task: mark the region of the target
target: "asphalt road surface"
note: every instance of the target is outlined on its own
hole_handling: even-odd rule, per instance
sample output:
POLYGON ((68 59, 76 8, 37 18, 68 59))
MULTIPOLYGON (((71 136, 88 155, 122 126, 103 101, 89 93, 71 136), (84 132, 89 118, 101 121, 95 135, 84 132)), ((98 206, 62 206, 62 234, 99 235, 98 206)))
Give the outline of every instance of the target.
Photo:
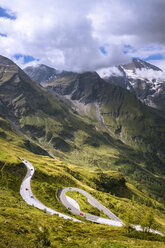
MULTIPOLYGON (((69 210, 75 214, 84 217, 88 220, 96 223, 109 225, 121 227, 124 223, 115 215, 109 210, 100 203, 93 197, 89 194, 83 190, 76 188, 69 187, 69 188, 62 189, 59 195, 59 198, 63 205, 69 210), (104 218, 86 213, 82 212, 79 207, 77 203, 71 198, 64 194, 68 191, 76 191, 84 195, 87 199, 90 204, 95 207, 101 211, 102 210, 105 215, 109 218, 104 218)), ((25 177, 22 182, 20 189, 20 194, 27 204, 31 205, 41 210, 43 210, 50 214, 55 214, 65 219, 69 219, 76 222, 83 222, 79 220, 56 211, 48 207, 43 204, 36 198, 32 192, 30 185, 30 182, 35 170, 31 163, 27 161, 22 158, 19 159, 25 164, 25 165, 27 169, 27 172, 25 177)), ((140 225, 131 225, 138 231, 142 231, 142 229, 140 225)), ((163 234, 158 231, 151 229, 150 228, 149 232, 156 233, 160 235, 164 236, 163 234)))
POLYGON ((77 188, 73 188, 69 187, 62 190, 59 196, 59 198, 63 205, 69 210, 75 214, 79 215, 86 218, 88 220, 97 223, 111 225, 121 227, 123 224, 123 222, 115 215, 108 209, 105 207, 93 197, 89 194, 83 190, 77 188), (103 213, 109 218, 104 218, 83 212, 74 205, 76 204, 72 204, 68 198, 65 193, 68 191, 76 191, 82 194, 86 197, 88 202, 93 206, 97 208, 97 209, 101 211, 102 209, 103 213))
POLYGON ((65 219, 70 219, 74 221, 81 222, 81 221, 75 218, 73 218, 64 214, 58 212, 48 207, 43 204, 38 200, 37 199, 33 194, 30 186, 30 182, 32 177, 34 173, 34 168, 31 163, 21 158, 20 158, 27 168, 27 173, 25 177, 22 182, 20 189, 20 193, 22 197, 28 204, 33 206, 37 208, 45 211, 50 214, 56 214, 60 217, 63 217, 65 219))

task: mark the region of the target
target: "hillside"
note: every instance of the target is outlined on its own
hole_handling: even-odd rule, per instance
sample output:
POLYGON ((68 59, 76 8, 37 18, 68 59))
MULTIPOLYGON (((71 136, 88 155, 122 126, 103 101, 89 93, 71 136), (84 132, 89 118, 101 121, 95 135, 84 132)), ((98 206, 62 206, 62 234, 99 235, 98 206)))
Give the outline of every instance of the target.
MULTIPOLYGON (((109 84, 101 79, 96 72, 88 72, 80 74, 71 72, 66 72, 58 75, 58 78, 42 82, 43 86, 55 95, 61 96, 62 100, 83 116, 85 116, 92 120, 92 122, 100 122, 101 126, 104 126, 106 130, 112 135, 118 135, 118 138, 129 145, 139 147, 144 151, 154 150, 157 154, 159 153, 164 154, 164 150, 162 150, 164 137, 160 138, 163 134, 165 118, 163 113, 147 107, 140 103, 133 94, 130 94, 127 90, 123 90, 120 86, 109 84), (158 144, 158 140, 155 141, 155 135, 161 139, 159 146, 158 144), (154 147, 159 148, 156 152, 154 147), (150 144, 152 139, 152 145, 150 144)), ((134 59, 131 64, 121 66, 124 74, 124 70, 133 71, 137 69, 151 69, 156 71, 160 71, 160 69, 142 61, 134 59)))
MULTIPOLYGON (((111 210, 125 222, 139 224, 151 210, 154 217, 154 227, 164 233, 165 227, 164 204, 165 200, 164 157, 164 118, 161 113, 145 106, 132 94, 117 86, 110 85, 100 78, 97 73, 89 72, 81 74, 68 72, 58 79, 43 84, 46 89, 30 79, 19 67, 10 60, 1 56, 0 61, 0 165, 1 178, 0 185, 0 229, 1 247, 86 247, 119 247, 123 248, 128 247, 163 247, 165 238, 150 234, 134 232, 127 234, 121 229, 88 223, 82 224, 74 223, 61 219, 56 216, 51 216, 26 204, 22 199, 19 193, 19 188, 26 171, 24 166, 18 158, 22 157, 31 162, 35 168, 35 173, 32 182, 32 189, 37 198, 46 205, 56 210, 74 216, 58 201, 58 188, 73 187, 84 189, 111 210)), ((90 211, 94 211, 84 203, 83 207, 90 211)))
POLYGON ((159 112, 153 110, 140 103, 135 96, 122 88, 110 85, 101 79, 97 73, 91 72, 80 74, 69 72, 54 81, 45 84, 45 87, 51 91, 51 94, 45 89, 30 79, 24 72, 11 62, 15 69, 15 76, 18 80, 11 78, 5 82, 5 77, 13 73, 8 66, 5 75, 1 80, 3 82, 0 87, 0 95, 4 105, 7 109, 4 116, 12 123, 26 136, 49 153, 67 162, 88 168, 108 170, 111 169, 122 172, 126 176, 129 181, 133 183, 147 194, 150 194, 161 201, 165 198, 164 193, 164 139, 164 119, 159 112))
MULTIPOLYGON (((163 238, 156 235, 134 232, 127 235, 123 229, 108 226, 98 225, 87 222, 84 224, 71 222, 58 217, 54 215, 52 216, 26 204, 22 199, 19 193, 19 188, 24 176, 26 172, 25 167, 17 157, 26 157, 35 166, 35 174, 32 183, 32 190, 40 201, 52 208, 68 215, 73 216, 59 201, 57 197, 57 191, 60 187, 64 188, 69 186, 81 188, 85 190, 91 194, 116 214, 124 221, 128 220, 127 214, 131 211, 131 219, 132 223, 139 224, 145 215, 145 212, 149 211, 149 206, 154 206, 153 210, 156 228, 163 232, 165 227, 164 223, 165 217, 162 211, 163 205, 154 200, 137 190, 134 186, 127 183, 124 185, 120 183, 122 177, 118 173, 111 171, 104 171, 104 177, 111 180, 111 189, 114 184, 114 190, 109 193, 109 189, 104 190, 104 185, 101 186, 102 180, 100 182, 100 172, 83 170, 79 168, 45 156, 37 155, 19 147, 17 143, 18 137, 17 133, 5 131, 12 135, 13 141, 0 138, 1 149, 0 154, 0 171, 1 177, 0 184, 1 188, 0 193, 0 241, 1 247, 9 247, 13 248, 18 247, 24 248, 25 247, 91 247, 95 245, 98 247, 117 247, 121 248, 130 247, 134 248, 139 247, 143 248, 155 245, 158 247, 163 247, 165 242, 163 238), (121 196, 115 196, 116 189, 120 195, 121 196)), ((107 185, 105 179, 103 184, 107 185)))
POLYGON ((52 148, 64 151, 69 151, 75 147, 73 141, 75 133, 80 130, 83 130, 87 136, 94 132, 96 138, 100 143, 100 135, 104 142, 105 138, 95 130, 94 126, 90 126, 86 123, 58 98, 56 96, 52 96, 49 92, 32 80, 15 64, 9 60, 1 56, 0 72, 1 70, 0 93, 1 106, 2 108, 1 116, 12 123, 14 125, 25 135, 40 143, 44 146, 45 144, 52 148), (3 60, 9 65, 3 64, 3 60))
POLYGON ((111 85, 102 80, 97 73, 88 72, 81 74, 71 73, 53 81, 43 84, 50 91, 63 96, 72 103, 72 108, 79 112, 83 116, 87 117, 93 123, 99 123, 102 128, 111 135, 116 137, 123 142, 144 152, 155 152, 164 162, 164 125, 165 119, 163 115, 144 105, 132 94, 118 86, 111 85))

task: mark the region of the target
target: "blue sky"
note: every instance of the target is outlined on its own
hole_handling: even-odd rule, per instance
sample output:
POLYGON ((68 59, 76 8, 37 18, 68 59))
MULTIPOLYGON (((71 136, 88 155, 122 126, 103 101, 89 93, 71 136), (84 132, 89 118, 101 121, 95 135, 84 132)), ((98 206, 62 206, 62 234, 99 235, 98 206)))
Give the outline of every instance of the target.
POLYGON ((35 57, 28 55, 16 54, 12 57, 15 57, 13 58, 17 60, 22 59, 22 61, 25 65, 26 64, 33 61, 40 61, 38 59, 34 58, 35 57))
POLYGON ((0 32, 0 36, 3 37, 7 37, 7 34, 1 33, 0 32))
POLYGON ((0 7, 0 17, 7 18, 12 19, 10 20, 15 20, 16 19, 16 15, 7 9, 0 7))
POLYGON ((100 50, 103 54, 107 54, 106 50, 104 46, 102 46, 99 48, 100 50))
POLYGON ((145 58, 142 59, 146 61, 155 60, 163 60, 164 58, 164 56, 162 54, 158 53, 156 54, 152 54, 145 58))

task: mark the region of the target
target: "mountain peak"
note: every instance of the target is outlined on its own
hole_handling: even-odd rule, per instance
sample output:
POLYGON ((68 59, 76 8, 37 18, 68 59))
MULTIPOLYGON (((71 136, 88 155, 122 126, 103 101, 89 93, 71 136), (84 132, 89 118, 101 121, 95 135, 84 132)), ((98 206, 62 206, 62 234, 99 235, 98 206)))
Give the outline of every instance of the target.
POLYGON ((55 69, 46 65, 42 64, 39 64, 35 66, 29 66, 25 68, 24 67, 24 72, 29 75, 31 79, 32 78, 35 81, 40 83, 45 82, 51 81, 53 79, 57 77, 57 75, 59 72, 55 69))
POLYGON ((161 69, 149 63, 137 58, 133 58, 131 63, 126 64, 122 65, 122 69, 123 68, 126 70, 133 70, 133 71, 137 69, 151 69, 155 71, 161 71, 161 69))

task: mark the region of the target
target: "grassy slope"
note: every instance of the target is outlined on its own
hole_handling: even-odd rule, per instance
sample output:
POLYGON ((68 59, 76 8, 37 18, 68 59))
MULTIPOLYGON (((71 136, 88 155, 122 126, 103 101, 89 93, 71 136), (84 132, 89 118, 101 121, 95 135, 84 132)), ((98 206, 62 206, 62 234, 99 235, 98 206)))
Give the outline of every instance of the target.
POLYGON ((98 103, 101 108, 100 111, 103 118, 105 126, 109 128, 111 132, 119 138, 124 140, 128 144, 144 152, 149 151, 159 151, 163 158, 164 150, 164 123, 165 119, 159 112, 144 105, 139 101, 138 101, 134 95, 125 90, 120 87, 109 84, 105 82, 95 73, 88 72, 81 74, 69 74, 50 82, 45 85, 48 89, 58 93, 61 95, 70 95, 72 103, 76 105, 78 112, 91 119, 92 116, 92 121, 98 122, 97 113, 96 113, 94 104, 98 103), (75 100, 85 104, 84 109, 84 113, 82 112, 82 108, 77 105, 75 100), (89 108, 85 108, 87 104, 89 108))
POLYGON ((47 84, 48 88, 64 96, 70 94, 72 103, 75 104, 77 110, 82 117, 83 121, 87 121, 92 127, 94 126, 98 132, 90 129, 88 133, 82 128, 75 131, 73 141, 76 147, 63 155, 61 152, 55 154, 67 162, 88 168, 96 168, 102 170, 117 170, 124 174, 130 182, 132 182, 147 194, 153 197, 155 195, 156 200, 164 201, 165 197, 164 186, 165 188, 165 171, 164 162, 165 164, 164 124, 165 120, 161 113, 146 106, 136 99, 136 97, 127 91, 115 86, 107 84, 100 79, 97 75, 92 73, 76 74, 72 73, 47 84), (99 124, 98 109, 96 109, 96 102, 100 107, 100 116, 104 122, 99 124), (96 138, 96 133, 100 133, 100 139, 96 138), (85 103, 83 111, 82 104, 85 103), (77 105, 78 100, 81 106, 77 105), (119 141, 122 140, 123 144, 119 141))
MULTIPOLYGON (((80 168, 43 156, 31 153, 23 148, 18 147, 18 136, 7 129, 8 138, 13 136, 11 143, 6 139, 0 138, 0 177, 1 175, 0 186, 0 241, 1 247, 44 247, 48 246, 53 247, 93 247, 93 245, 97 247, 117 247, 121 248, 128 247, 163 247, 164 243, 162 239, 154 235, 138 234, 136 232, 128 235, 121 229, 89 223, 85 224, 74 223, 62 219, 55 216, 51 216, 33 207, 29 206, 24 202, 19 194, 19 188, 26 171, 24 166, 17 157, 21 156, 32 162, 36 171, 32 183, 32 187, 33 191, 38 198, 40 200, 48 206, 67 214, 72 215, 59 201, 57 197, 57 191, 59 187, 65 187, 72 186, 81 188, 90 193, 121 218, 124 220, 126 218, 124 212, 129 209, 133 213, 132 222, 137 223, 143 218, 144 213, 148 208, 146 205, 149 199, 145 195, 141 193, 131 185, 123 187, 119 187, 121 191, 120 194, 130 195, 130 199, 122 197, 118 197, 108 193, 104 192, 104 188, 98 191, 98 182, 100 178, 100 172, 92 171, 86 171, 80 168), (137 199, 143 199, 143 204, 135 200, 137 199), (94 179, 98 179, 97 183, 94 179), (146 240, 153 239, 153 241, 146 240)), ((156 222, 157 220, 158 229, 162 231, 165 230, 165 216, 160 209, 161 205, 155 201, 152 202, 155 206, 154 213, 156 222)), ((120 176, 115 172, 103 172, 111 178, 120 179, 120 176)))
MULTIPOLYGON (((3 99, 3 103, 0 102, 0 112, 2 104, 2 113, 6 116, 16 122, 16 124, 21 126, 23 132, 47 150, 64 161, 88 168, 93 169, 95 168, 103 170, 115 170, 120 171, 132 182, 137 184, 140 189, 153 196, 162 202, 165 198, 164 187, 165 182, 162 171, 163 166, 160 160, 152 154, 149 154, 133 150, 110 136, 105 128, 99 127, 98 122, 96 126, 90 123, 90 121, 86 122, 82 117, 77 115, 56 97, 51 95, 47 91, 31 80, 14 64, 11 61, 11 66, 6 68, 1 67, 4 72, 0 85, 0 98, 3 99), (7 109, 3 112, 4 105, 7 109)), ((122 96, 119 88, 112 87, 106 90, 110 96, 110 102, 107 103, 108 110, 104 109, 100 111, 113 111, 112 116, 105 115, 108 121, 112 123, 116 121, 115 113, 117 113, 120 106, 120 99, 128 97, 132 104, 126 99, 122 111, 121 115, 122 122, 127 121, 128 139, 130 136, 130 129, 137 124, 135 117, 141 115, 141 107, 134 98, 129 94, 122 96), (130 110, 131 123, 128 126, 128 121, 125 117, 125 109, 130 110)), ((87 101, 96 96, 94 93, 101 93, 96 97, 102 97, 104 92, 100 92, 100 88, 96 88, 93 93, 95 82, 102 86, 103 82, 99 80, 96 74, 93 74, 91 84, 89 84, 89 78, 91 81, 91 74, 87 73, 85 77, 85 85, 83 79, 83 73, 80 77, 80 91, 73 97, 78 97, 80 92, 82 97, 87 97, 87 101)), ((30 150, 43 155, 45 153, 34 144, 30 144, 26 141, 20 140, 20 145, 30 150)), ((96 124, 96 117, 93 108, 91 107, 92 116, 96 124)), ((114 131, 118 128, 118 124, 114 124, 117 125, 113 127, 114 131)), ((128 141, 133 143, 134 148, 137 141, 128 141)), ((149 130, 147 135, 151 135, 149 130)), ((102 91, 106 89, 103 86, 102 91)), ((103 107, 106 107, 106 103, 103 107)))
POLYGON ((101 145, 100 147, 93 147, 82 143, 81 148, 66 154, 62 159, 66 161, 77 165, 87 169, 88 168, 94 170, 102 171, 111 170, 117 171, 123 174, 130 183, 132 183, 142 191, 149 196, 158 200, 164 202, 165 196, 164 188, 165 182, 164 175, 161 174, 161 170, 159 171, 158 163, 153 163, 151 156, 146 157, 144 158, 143 154, 135 151, 128 147, 119 143, 119 142, 114 143, 114 145, 110 146, 101 145), (151 168, 152 163, 154 167, 152 172, 151 168), (116 143, 119 149, 116 149, 116 143))
POLYGON ((114 133, 118 134, 120 138, 133 147, 140 150, 144 152, 155 152, 156 150, 162 152, 164 155, 164 124, 165 118, 158 112, 144 105, 135 98, 135 96, 125 91, 121 91, 120 88, 116 88, 115 90, 109 93, 110 98, 102 107, 101 112, 104 119, 105 125, 109 126, 110 130, 114 133))

